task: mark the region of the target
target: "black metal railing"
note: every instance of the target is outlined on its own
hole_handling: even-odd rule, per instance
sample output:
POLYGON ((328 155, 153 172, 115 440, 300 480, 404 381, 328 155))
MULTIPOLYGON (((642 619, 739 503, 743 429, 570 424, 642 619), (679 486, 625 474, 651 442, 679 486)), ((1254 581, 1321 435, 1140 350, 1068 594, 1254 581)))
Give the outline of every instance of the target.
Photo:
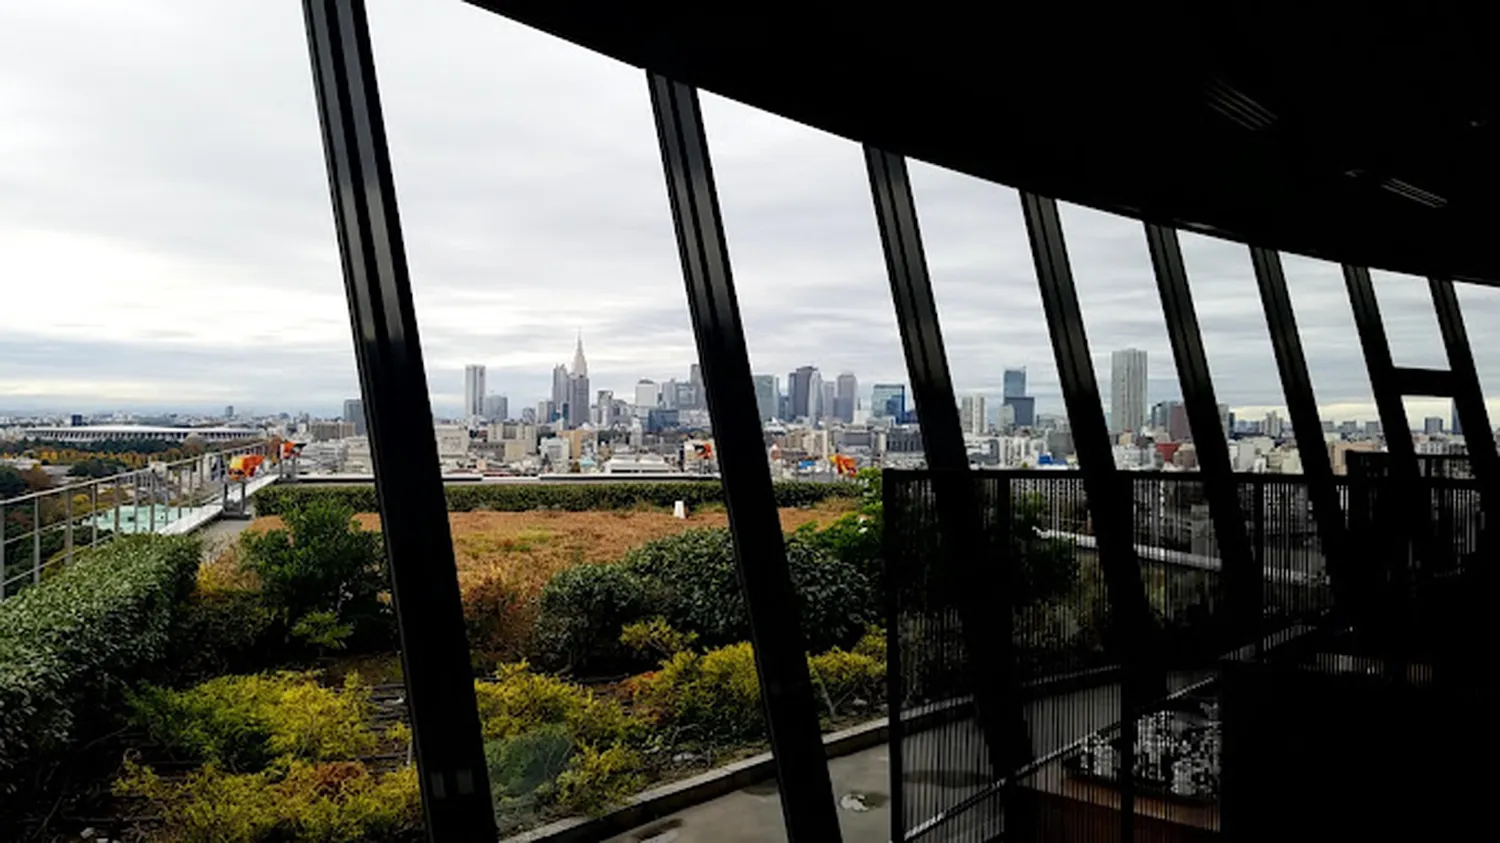
MULTIPOLYGON (((891 669, 893 840, 925 839, 940 826, 942 840, 992 840, 1008 789, 1044 794, 1075 778, 1115 788, 1142 786, 1147 802, 1135 804, 1136 816, 1148 825, 1161 819, 1145 812, 1167 813, 1200 830, 1217 830, 1218 756, 1216 665, 1229 653, 1258 658, 1291 630, 1314 630, 1333 606, 1329 561, 1319 536, 1307 483, 1298 475, 1237 474, 1237 495, 1258 578, 1227 577, 1200 475, 1189 472, 1124 472, 1119 501, 1131 507, 1133 551, 1154 621, 1150 648, 1166 671, 1171 697, 1129 714, 1138 723, 1134 769, 1116 769, 1123 675, 1121 642, 1111 641, 1110 611, 1089 506, 1080 474, 1069 471, 988 471, 965 474, 979 511, 965 521, 940 512, 935 471, 887 471, 885 485, 891 669), (1030 756, 1008 769, 997 765, 992 733, 978 724, 973 689, 981 660, 972 658, 974 621, 1010 633, 985 649, 1010 653, 1014 696, 1030 739, 1030 756), (979 598, 958 590, 973 582, 1007 582, 1007 590, 979 598), (1256 609, 1250 624, 1229 609, 1247 602, 1256 609), (1004 576, 975 576, 987 566, 1004 566, 1004 576), (1231 582, 1246 583, 1252 594, 1230 594, 1231 582), (971 534, 951 535, 957 524, 971 534), (1003 612, 1010 624, 992 623, 1003 612)), ((1432 531, 1458 547, 1477 546, 1482 538, 1473 483, 1452 461, 1433 478, 1432 531)), ((1359 481, 1339 481, 1344 526, 1358 518, 1359 481)), ((1007 837, 1019 837, 1023 813, 1010 801, 1007 837)), ((1040 823, 1047 801, 1027 803, 1040 823)))

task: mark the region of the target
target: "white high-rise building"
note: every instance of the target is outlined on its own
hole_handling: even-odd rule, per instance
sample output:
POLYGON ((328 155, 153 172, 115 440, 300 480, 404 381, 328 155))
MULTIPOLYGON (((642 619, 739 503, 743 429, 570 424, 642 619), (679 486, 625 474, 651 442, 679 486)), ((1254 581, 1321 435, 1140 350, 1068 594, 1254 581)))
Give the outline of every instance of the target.
POLYGON ((657 383, 649 379, 642 379, 635 385, 634 396, 634 412, 637 418, 646 418, 650 410, 657 408, 659 391, 657 383))
POLYGON ((1139 349, 1125 349, 1112 352, 1111 363, 1111 429, 1117 433, 1135 433, 1145 426, 1147 419, 1147 352, 1139 349))
POLYGON ((962 432, 973 434, 982 434, 988 429, 987 416, 987 403, 985 397, 981 395, 967 395, 962 398, 960 404, 960 419, 962 432))
POLYGON ((486 394, 485 383, 485 366, 474 364, 466 365, 465 371, 464 416, 482 416, 484 412, 484 399, 486 394))

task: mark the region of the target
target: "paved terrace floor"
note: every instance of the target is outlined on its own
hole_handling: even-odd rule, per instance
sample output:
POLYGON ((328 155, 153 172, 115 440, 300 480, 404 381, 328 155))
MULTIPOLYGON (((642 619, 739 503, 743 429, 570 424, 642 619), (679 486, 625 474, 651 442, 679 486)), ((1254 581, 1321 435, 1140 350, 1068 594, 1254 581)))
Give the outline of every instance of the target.
MULTIPOLYGON (((685 810, 608 840, 608 843, 761 843, 786 840, 777 785, 773 779, 685 810)), ((889 751, 884 745, 829 761, 843 838, 846 843, 872 843, 889 840, 889 751)), ((1118 720, 1119 684, 1109 684, 1032 701, 1025 709, 1038 756, 1058 749, 1118 720)), ((988 779, 972 771, 984 769, 984 759, 977 754, 954 770, 907 769, 907 781, 925 790, 919 798, 926 804, 952 805, 984 787, 988 779)), ((906 740, 907 751, 913 759, 922 757, 923 743, 978 748, 982 745, 972 719, 928 730, 906 740)), ((978 807, 972 821, 963 824, 971 835, 976 822, 1000 831, 998 816, 983 816, 984 806, 978 807)), ((1170 676, 1168 685, 1175 691, 1208 675, 1181 673, 1170 676)), ((946 837, 937 830, 923 840, 939 843, 946 837)))

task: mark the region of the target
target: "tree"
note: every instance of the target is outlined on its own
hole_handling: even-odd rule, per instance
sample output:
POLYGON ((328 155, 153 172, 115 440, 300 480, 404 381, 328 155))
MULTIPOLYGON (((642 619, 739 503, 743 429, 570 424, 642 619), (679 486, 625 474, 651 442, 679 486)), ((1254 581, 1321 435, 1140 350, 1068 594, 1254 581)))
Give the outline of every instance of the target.
POLYGON ((44 491, 53 487, 54 483, 51 475, 38 465, 19 474, 30 491, 35 492, 44 491))
POLYGON ((5 465, 0 465, 0 500, 18 496, 26 493, 29 488, 21 473, 11 466, 5 465))

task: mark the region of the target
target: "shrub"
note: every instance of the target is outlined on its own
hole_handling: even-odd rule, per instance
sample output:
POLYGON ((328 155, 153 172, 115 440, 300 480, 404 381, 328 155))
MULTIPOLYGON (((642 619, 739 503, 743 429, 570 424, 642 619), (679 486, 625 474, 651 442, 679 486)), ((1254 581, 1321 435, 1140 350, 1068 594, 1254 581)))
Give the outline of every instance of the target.
POLYGON ((220 677, 182 691, 147 686, 129 697, 132 719, 171 750, 234 772, 255 772, 277 759, 325 761, 357 757, 375 750, 378 736, 366 725, 370 714, 367 692, 360 686, 357 674, 348 675, 343 691, 323 687, 309 674, 280 673, 259 675, 220 677))
POLYGON ((517 830, 553 802, 556 794, 555 781, 566 768, 576 749, 564 726, 550 725, 508 739, 488 741, 484 746, 496 821, 501 835, 507 835, 517 830))
POLYGON ((186 600, 179 613, 172 632, 172 653, 170 659, 176 679, 192 681, 211 676, 254 671, 272 662, 277 653, 267 646, 275 621, 275 614, 261 599, 258 579, 232 562, 225 563, 216 561, 200 566, 196 586, 186 600))
POLYGON ((500 666, 494 682, 477 682, 475 686, 483 734, 485 740, 508 739, 547 726, 563 726, 577 743, 607 744, 635 739, 641 731, 641 724, 625 712, 618 702, 597 696, 583 687, 549 675, 532 673, 525 662, 500 666))
MULTIPOLYGON (((672 627, 697 634, 707 645, 722 645, 749 638, 749 624, 735 562, 732 538, 726 528, 692 530, 647 543, 628 552, 619 564, 643 579, 651 603, 672 627)), ((866 624, 879 618, 874 592, 866 576, 855 566, 836 558, 816 543, 796 534, 787 539, 786 549, 803 628, 809 647, 817 650, 851 641, 866 624)))
POLYGON ((690 738, 708 744, 719 744, 762 735, 764 728, 757 671, 751 644, 743 642, 701 653, 682 651, 663 661, 659 670, 637 677, 633 684, 637 702, 657 724, 678 728, 690 738))
MULTIPOLYGON (((262 594, 267 604, 277 611, 289 629, 294 629, 309 615, 328 612, 334 618, 333 625, 346 625, 361 645, 378 646, 388 642, 393 626, 388 604, 380 597, 389 587, 381 533, 362 530, 353 519, 353 510, 337 501, 312 499, 305 506, 282 513, 289 529, 243 534, 241 541, 242 564, 260 578, 262 594)), ((317 624, 326 633, 329 624, 317 624)))
POLYGON ((121 537, 102 549, 82 554, 77 561, 46 581, 0 604, 0 791, 7 790, 7 774, 24 761, 38 763, 56 754, 110 711, 126 684, 164 663, 177 606, 190 587, 199 559, 199 542, 188 537, 121 537))
POLYGON ((619 641, 622 627, 641 618, 650 604, 645 581, 628 567, 620 564, 583 564, 558 572, 543 589, 540 600, 540 614, 536 631, 539 649, 550 661, 575 669, 599 669, 620 665, 625 652, 619 641))
MULTIPOLYGON (((691 507, 724 502, 722 484, 712 481, 636 482, 602 484, 542 483, 531 485, 448 485, 446 491, 449 511, 528 511, 536 509, 556 509, 573 511, 627 509, 643 506, 670 507, 679 499, 691 507)), ((378 512, 378 500, 373 485, 355 486, 291 486, 273 485, 256 493, 253 499, 256 512, 261 515, 282 515, 316 501, 334 501, 356 512, 378 512)), ((831 497, 849 497, 861 495, 864 489, 860 484, 784 481, 773 484, 778 507, 809 506, 831 497)))
POLYGON ((125 774, 115 785, 116 794, 147 799, 163 823, 151 839, 176 842, 263 843, 295 839, 323 843, 350 843, 367 840, 416 840, 421 824, 421 807, 415 767, 408 767, 381 775, 372 774, 362 763, 349 761, 315 764, 295 760, 284 766, 255 773, 235 774, 210 764, 178 780, 163 780, 150 769, 127 762, 125 774))
POLYGON ((668 624, 659 616, 646 621, 638 622, 624 626, 620 636, 620 643, 638 654, 654 654, 660 657, 667 657, 679 651, 691 649, 695 644, 698 636, 694 633, 679 632, 668 624))
POLYGON ((867 704, 879 699, 883 691, 886 669, 885 661, 867 653, 849 652, 835 648, 824 653, 808 657, 809 669, 814 682, 823 692, 831 716, 837 715, 840 709, 857 698, 863 698, 867 704))
POLYGON ((557 803, 568 811, 593 815, 621 802, 643 787, 645 779, 639 772, 640 758, 636 752, 618 743, 602 750, 585 743, 556 780, 557 803))

